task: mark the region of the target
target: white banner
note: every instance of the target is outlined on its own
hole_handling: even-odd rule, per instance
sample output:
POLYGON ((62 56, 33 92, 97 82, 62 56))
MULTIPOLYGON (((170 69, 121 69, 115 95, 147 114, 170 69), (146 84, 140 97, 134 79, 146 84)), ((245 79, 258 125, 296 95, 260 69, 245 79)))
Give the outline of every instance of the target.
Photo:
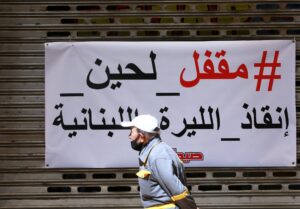
POLYGON ((177 151, 178 155, 187 166, 196 167, 209 166, 236 167, 286 166, 296 166, 296 121, 295 98, 295 42, 287 40, 276 40, 272 41, 225 41, 203 42, 67 42, 45 43, 45 58, 46 132, 46 167, 92 167, 96 168, 117 167, 138 167, 138 153, 131 149, 128 137, 129 130, 121 127, 119 122, 129 120, 140 114, 151 114, 158 118, 162 132, 162 139, 177 151))

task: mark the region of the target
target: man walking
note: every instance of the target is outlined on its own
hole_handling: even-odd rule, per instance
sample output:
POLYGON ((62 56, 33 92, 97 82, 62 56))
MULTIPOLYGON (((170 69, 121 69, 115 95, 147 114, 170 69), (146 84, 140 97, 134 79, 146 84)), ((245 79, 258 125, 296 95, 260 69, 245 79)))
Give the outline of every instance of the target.
POLYGON ((184 173, 184 167, 176 152, 168 145, 161 140, 160 135, 160 131, 157 119, 150 115, 140 115, 133 119, 132 121, 122 122, 121 126, 126 127, 130 127, 131 131, 129 137, 131 141, 131 147, 135 150, 139 151, 139 171, 137 174, 139 181, 141 198, 144 208, 149 209, 197 209, 196 203, 187 188, 186 183, 186 179, 184 173))

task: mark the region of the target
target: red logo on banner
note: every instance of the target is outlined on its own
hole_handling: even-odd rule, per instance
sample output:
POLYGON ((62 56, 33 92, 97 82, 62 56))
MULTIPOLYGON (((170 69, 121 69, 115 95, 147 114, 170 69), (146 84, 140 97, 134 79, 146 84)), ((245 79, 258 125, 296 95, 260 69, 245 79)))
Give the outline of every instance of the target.
POLYGON ((190 161, 202 161, 204 160, 204 156, 202 152, 177 152, 177 150, 175 147, 174 149, 180 159, 183 163, 190 163, 190 161))

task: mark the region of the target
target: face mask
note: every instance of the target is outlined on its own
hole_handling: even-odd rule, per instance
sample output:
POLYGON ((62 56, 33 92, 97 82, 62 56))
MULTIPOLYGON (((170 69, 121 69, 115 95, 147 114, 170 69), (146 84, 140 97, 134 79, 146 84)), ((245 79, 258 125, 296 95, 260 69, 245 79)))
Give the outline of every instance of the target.
POLYGON ((132 149, 136 150, 137 151, 141 151, 143 147, 143 143, 138 143, 138 138, 136 139, 131 141, 131 145, 132 149))

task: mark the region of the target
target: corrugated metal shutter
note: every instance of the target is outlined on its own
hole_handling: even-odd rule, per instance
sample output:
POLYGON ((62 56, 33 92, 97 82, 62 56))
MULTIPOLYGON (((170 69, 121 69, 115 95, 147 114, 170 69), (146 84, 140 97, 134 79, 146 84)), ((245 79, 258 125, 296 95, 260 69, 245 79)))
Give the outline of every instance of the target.
MULTIPOLYGON (((23 208, 141 208, 138 192, 137 180, 134 174, 137 169, 44 169, 44 52, 43 43, 51 41, 66 41, 143 40, 181 40, 185 41, 196 40, 213 40, 300 39, 300 0, 281 1, 269 0, 245 0, 177 1, 173 0, 125 1, 67 0, 63 1, 53 0, 0 0, 0 209, 23 208)), ((220 208, 225 209, 290 208, 300 208, 300 172, 298 167, 293 169, 285 168, 209 168, 187 169, 187 175, 189 184, 199 207, 205 209, 220 208)), ((297 111, 299 107, 300 58, 299 44, 297 44, 297 111)))

